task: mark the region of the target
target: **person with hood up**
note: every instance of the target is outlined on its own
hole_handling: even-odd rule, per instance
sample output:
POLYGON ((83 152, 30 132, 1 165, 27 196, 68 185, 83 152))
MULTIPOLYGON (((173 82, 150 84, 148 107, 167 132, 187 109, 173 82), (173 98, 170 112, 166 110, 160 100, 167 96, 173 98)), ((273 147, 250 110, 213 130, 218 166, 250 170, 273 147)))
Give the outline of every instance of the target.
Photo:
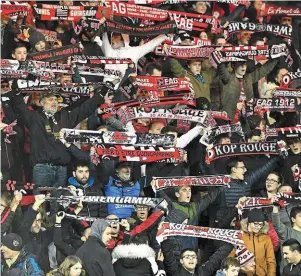
POLYGON ((131 238, 129 244, 119 245, 113 250, 112 255, 112 260, 116 276, 141 276, 139 275, 148 276, 165 276, 166 274, 163 268, 163 258, 160 253, 158 257, 156 262, 156 254, 154 250, 148 245, 149 243, 147 236, 143 235, 136 235, 131 238))
POLYGON ((272 243, 271 238, 267 235, 268 229, 268 224, 262 211, 260 210, 254 209, 249 212, 247 218, 241 220, 241 228, 243 232, 242 238, 247 249, 252 252, 255 256, 255 274, 251 273, 247 273, 247 276, 251 276, 255 275, 262 276, 276 276, 276 262, 272 243))
MULTIPOLYGON (((110 43, 107 32, 104 32, 102 36, 102 41, 99 36, 95 36, 94 42, 101 48, 103 52, 106 57, 115 58, 130 58, 137 67, 138 60, 155 49, 158 46, 168 37, 164 33, 158 36, 146 43, 142 45, 134 47, 129 46, 129 35, 125 34, 120 34, 116 33, 112 34, 111 39, 111 43, 110 43)), ((115 65, 106 64, 104 69, 110 69, 119 70, 121 73, 121 80, 128 66, 127 64, 113 64, 115 65)), ((112 79, 105 78, 104 81, 111 81, 112 79)))
POLYGON ((78 250, 75 255, 81 259, 85 270, 89 276, 115 276, 115 274, 112 263, 111 257, 109 252, 106 248, 107 243, 111 238, 111 228, 108 222, 103 219, 98 219, 93 222, 91 229, 91 234, 88 239, 78 250))
MULTIPOLYGON (((110 176, 108 181, 105 187, 105 196, 126 197, 126 196, 133 197, 139 197, 140 193, 140 186, 139 182, 132 179, 131 176, 132 169, 129 162, 118 162, 115 167, 116 172, 114 176, 110 176)), ((108 203, 107 208, 108 214, 114 214, 119 218, 124 219, 128 218, 134 210, 134 207, 131 205, 109 204, 108 203)))

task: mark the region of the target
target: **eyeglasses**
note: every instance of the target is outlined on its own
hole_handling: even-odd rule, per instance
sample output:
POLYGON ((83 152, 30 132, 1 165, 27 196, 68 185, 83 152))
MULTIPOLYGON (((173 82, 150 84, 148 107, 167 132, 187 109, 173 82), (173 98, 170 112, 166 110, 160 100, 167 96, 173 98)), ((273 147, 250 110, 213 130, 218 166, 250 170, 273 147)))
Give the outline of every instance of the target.
POLYGON ((275 183, 273 184, 278 184, 278 181, 277 181, 273 179, 266 179, 266 182, 275 183))
POLYGON ((196 260, 197 258, 197 256, 193 255, 187 255, 183 256, 183 258, 184 259, 188 260, 189 259, 196 260))
POLYGON ((265 223, 254 222, 254 226, 262 228, 264 224, 265 223))
POLYGON ((9 88, 9 85, 1 85, 1 88, 9 88))
POLYGON ((246 170, 246 167, 244 166, 240 167, 236 167, 236 168, 240 168, 244 170, 246 170))

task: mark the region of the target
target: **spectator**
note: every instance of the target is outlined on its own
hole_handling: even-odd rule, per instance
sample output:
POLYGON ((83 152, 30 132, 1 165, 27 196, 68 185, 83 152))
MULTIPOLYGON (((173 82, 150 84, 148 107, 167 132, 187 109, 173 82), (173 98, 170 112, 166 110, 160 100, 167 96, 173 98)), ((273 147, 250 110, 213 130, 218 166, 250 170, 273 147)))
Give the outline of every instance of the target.
POLYGON ((47 276, 84 276, 86 275, 84 270, 82 268, 82 261, 76 256, 71 255, 71 256, 66 257, 66 258, 59 268, 48 273, 47 276))
POLYGON ((295 276, 300 275, 301 271, 301 246, 299 242, 297 240, 293 239, 289 239, 283 243, 283 254, 288 263, 284 268, 283 273, 283 275, 291 276, 295 276))
POLYGON ((236 258, 232 257, 226 257, 222 262, 221 266, 221 270, 217 271, 217 272, 216 276, 238 276, 240 271, 240 264, 238 260, 236 258))

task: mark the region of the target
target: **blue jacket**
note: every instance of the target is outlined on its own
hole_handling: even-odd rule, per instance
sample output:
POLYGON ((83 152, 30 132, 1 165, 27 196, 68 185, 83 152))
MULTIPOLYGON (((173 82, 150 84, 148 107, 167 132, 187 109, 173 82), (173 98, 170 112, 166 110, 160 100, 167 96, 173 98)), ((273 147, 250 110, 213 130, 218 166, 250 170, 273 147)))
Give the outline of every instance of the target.
MULTIPOLYGON (((105 195, 107 196, 118 197, 127 197, 125 196, 134 197, 138 197, 140 194, 140 185, 138 181, 134 182, 135 181, 123 181, 120 179, 115 175, 114 177, 110 176, 108 182, 105 186, 105 195)), ((131 216, 131 215, 134 210, 134 206, 130 205, 114 204, 108 204, 107 207, 108 214, 114 214, 120 218, 127 218, 131 216)))

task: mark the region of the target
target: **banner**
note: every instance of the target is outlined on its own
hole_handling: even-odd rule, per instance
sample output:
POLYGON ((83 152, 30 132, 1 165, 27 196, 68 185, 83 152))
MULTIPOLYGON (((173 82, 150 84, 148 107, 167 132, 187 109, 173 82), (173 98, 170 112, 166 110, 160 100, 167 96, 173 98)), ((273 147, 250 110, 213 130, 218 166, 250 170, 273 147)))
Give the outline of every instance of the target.
POLYGON ((237 230, 227 229, 222 229, 205 227, 189 225, 181 224, 169 223, 165 222, 160 225, 157 234, 156 238, 159 244, 166 238, 172 236, 184 236, 209 239, 218 240, 229 243, 237 247, 236 250, 237 258, 240 262, 241 266, 247 263, 254 258, 254 254, 247 250, 244 243, 242 239, 242 232, 237 230))
POLYGON ((209 186, 228 187, 229 183, 230 183, 231 179, 230 175, 210 175, 206 176, 196 176, 174 177, 170 178, 166 177, 153 177, 151 184, 154 191, 155 192, 168 188, 172 187, 185 186, 209 186))
POLYGON ((37 31, 43 34, 45 38, 46 41, 51 42, 57 41, 57 34, 58 34, 57 32, 43 29, 37 29, 37 31))
POLYGON ((265 4, 264 5, 264 11, 261 13, 266 16, 279 15, 285 15, 290 17, 293 16, 301 16, 301 9, 300 7, 284 6, 278 6, 273 4, 267 3, 265 4))
POLYGON ((201 137, 200 142, 201 143, 206 146, 209 146, 210 144, 214 144, 216 140, 216 137, 220 135, 220 134, 229 133, 229 135, 230 137, 232 133, 236 133, 242 137, 245 141, 245 138, 243 130, 240 123, 241 122, 231 125, 224 125, 209 129, 207 129, 206 133, 201 137))
POLYGON ((121 120, 125 125, 128 121, 140 118, 160 119, 179 120, 185 120, 199 123, 206 127, 214 127, 216 124, 215 120, 212 117, 209 112, 201 110, 183 109, 177 110, 171 109, 141 108, 126 108, 118 114, 121 120))
POLYGON ((124 132, 112 131, 102 132, 85 130, 69 129, 64 129, 64 139, 69 143, 75 143, 101 144, 115 144, 124 145, 147 146, 152 146, 173 147, 175 143, 175 135, 165 134, 137 133, 124 132))
POLYGON ((28 7, 26 3, 24 4, 12 5, 14 4, 7 4, 1 3, 1 15, 9 15, 10 17, 22 15, 20 16, 27 16, 28 14, 28 7))
POLYGON ((267 155, 265 154, 272 155, 278 155, 280 150, 278 146, 277 142, 262 142, 258 143, 235 143, 215 145, 212 149, 207 150, 206 163, 209 164, 214 160, 221 158, 228 157, 243 155, 256 155, 260 154, 267 155))
POLYGON ((170 34, 177 33, 177 28, 175 22, 171 21, 170 21, 156 25, 145 27, 136 27, 123 24, 114 21, 108 20, 106 20, 106 24, 107 30, 108 31, 127 34, 138 37, 143 37, 156 36, 162 34, 170 34))
POLYGON ((143 147, 139 147, 118 145, 103 145, 99 144, 94 146, 95 153, 91 152, 91 161, 96 165, 100 163, 100 159, 110 159, 122 161, 130 161, 147 163, 152 162, 180 163, 184 162, 186 153, 184 150, 176 148, 150 147, 152 146, 143 147))
POLYGON ((113 58, 101 56, 93 56, 77 55, 73 55, 71 58, 74 63, 87 64, 131 64, 134 62, 129 58, 123 58, 117 59, 119 58, 113 58))
POLYGON ((82 17, 90 17, 100 19, 105 16, 105 17, 109 17, 110 13, 110 10, 104 7, 100 6, 96 7, 84 6, 63 6, 47 4, 42 4, 38 3, 33 5, 33 15, 40 20, 47 21, 67 20, 68 21, 78 21, 82 17))
POLYGON ((167 45, 164 50, 163 46, 158 46, 154 51, 155 54, 159 56, 173 57, 179 59, 194 59, 209 58, 212 52, 215 51, 215 46, 181 46, 167 45))
POLYGON ((292 27, 287 25, 275 25, 262 23, 244 22, 230 22, 228 26, 224 28, 224 35, 227 40, 231 35, 241 31, 260 32, 268 32, 276 36, 280 36, 291 39, 292 33, 292 27))
POLYGON ((276 91, 273 93, 273 97, 284 97, 291 98, 289 97, 297 98, 301 98, 301 89, 286 88, 278 87, 280 88, 276 88, 276 91))
POLYGON ((32 60, 33 60, 54 61, 59 60, 66 58, 70 57, 69 56, 78 54, 82 52, 82 47, 81 43, 76 43, 78 44, 64 46, 56 49, 45 50, 45 51, 28 54, 28 58, 32 60))

